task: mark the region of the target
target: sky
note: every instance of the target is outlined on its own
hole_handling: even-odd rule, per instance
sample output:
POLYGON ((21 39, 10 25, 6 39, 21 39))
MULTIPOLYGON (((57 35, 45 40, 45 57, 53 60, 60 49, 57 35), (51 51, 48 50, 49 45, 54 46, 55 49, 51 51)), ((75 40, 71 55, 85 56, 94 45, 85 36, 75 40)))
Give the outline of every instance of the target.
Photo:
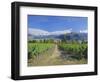
POLYGON ((50 32, 56 31, 71 30, 73 32, 75 32, 86 31, 88 27, 88 18, 86 17, 82 17, 68 16, 53 16, 39 15, 28 15, 28 28, 39 29, 44 30, 50 32))

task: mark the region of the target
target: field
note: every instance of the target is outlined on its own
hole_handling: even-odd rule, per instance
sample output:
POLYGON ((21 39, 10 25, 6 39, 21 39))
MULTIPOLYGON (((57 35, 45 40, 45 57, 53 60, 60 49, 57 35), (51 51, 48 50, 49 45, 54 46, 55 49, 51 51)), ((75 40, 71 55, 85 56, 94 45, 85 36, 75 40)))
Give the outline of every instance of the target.
POLYGON ((72 65, 79 64, 86 64, 87 62, 87 43, 81 43, 83 44, 75 43, 70 43, 56 42, 57 43, 53 42, 28 42, 28 66, 43 66, 58 65, 70 65, 74 64, 72 65))

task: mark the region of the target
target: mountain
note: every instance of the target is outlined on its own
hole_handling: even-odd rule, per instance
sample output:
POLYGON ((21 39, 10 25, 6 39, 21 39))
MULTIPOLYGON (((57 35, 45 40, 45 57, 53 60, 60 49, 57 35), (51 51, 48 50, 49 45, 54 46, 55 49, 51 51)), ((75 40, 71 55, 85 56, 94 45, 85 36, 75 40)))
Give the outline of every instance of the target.
POLYGON ((77 33, 75 32, 71 32, 71 30, 67 30, 59 31, 50 32, 38 29, 29 28, 28 33, 28 38, 29 40, 36 39, 58 39, 62 40, 60 39, 74 40, 87 40, 87 32, 85 31, 81 31, 77 33))
POLYGON ((71 32, 73 33, 69 33, 65 35, 60 35, 59 37, 60 39, 73 40, 87 40, 87 33, 75 33, 71 32))

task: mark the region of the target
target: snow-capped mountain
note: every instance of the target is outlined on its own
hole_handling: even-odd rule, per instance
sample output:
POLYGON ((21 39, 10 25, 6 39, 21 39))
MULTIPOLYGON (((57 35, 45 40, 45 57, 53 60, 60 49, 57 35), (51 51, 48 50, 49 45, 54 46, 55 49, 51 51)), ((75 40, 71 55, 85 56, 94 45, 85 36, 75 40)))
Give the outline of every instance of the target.
POLYGON ((64 39, 66 37, 67 40, 87 40, 87 31, 84 30, 79 32, 72 32, 71 29, 67 30, 59 31, 50 32, 43 30, 37 29, 29 28, 28 32, 28 36, 29 40, 38 39, 64 39))

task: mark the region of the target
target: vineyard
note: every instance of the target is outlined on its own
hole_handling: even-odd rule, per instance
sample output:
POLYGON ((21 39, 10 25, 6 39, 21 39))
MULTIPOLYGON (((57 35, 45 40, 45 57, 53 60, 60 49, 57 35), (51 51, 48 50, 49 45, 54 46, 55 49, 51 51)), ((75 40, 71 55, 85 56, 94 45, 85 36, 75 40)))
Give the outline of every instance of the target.
POLYGON ((28 59, 33 58, 48 50, 54 47, 54 44, 48 43, 29 43, 28 46, 28 59))
POLYGON ((59 44, 59 49, 64 51, 68 54, 71 54, 75 57, 74 58, 78 59, 87 58, 87 44, 59 44))
POLYGON ((50 42, 29 42, 28 45, 28 66, 41 66, 45 65, 43 66, 48 65, 63 65, 78 64, 86 64, 87 62, 87 52, 88 46, 87 48, 87 43, 81 43, 83 44, 78 43, 74 42, 76 43, 62 43, 64 42, 56 43, 52 42, 48 41, 50 42))
POLYGON ((27 22, 27 40, 28 48, 27 46, 28 51, 27 56, 27 66, 47 66, 64 65, 72 65, 83 64, 87 64, 88 62, 88 17, 74 16, 58 16, 40 15, 28 15, 27 18, 28 19, 27 22))

